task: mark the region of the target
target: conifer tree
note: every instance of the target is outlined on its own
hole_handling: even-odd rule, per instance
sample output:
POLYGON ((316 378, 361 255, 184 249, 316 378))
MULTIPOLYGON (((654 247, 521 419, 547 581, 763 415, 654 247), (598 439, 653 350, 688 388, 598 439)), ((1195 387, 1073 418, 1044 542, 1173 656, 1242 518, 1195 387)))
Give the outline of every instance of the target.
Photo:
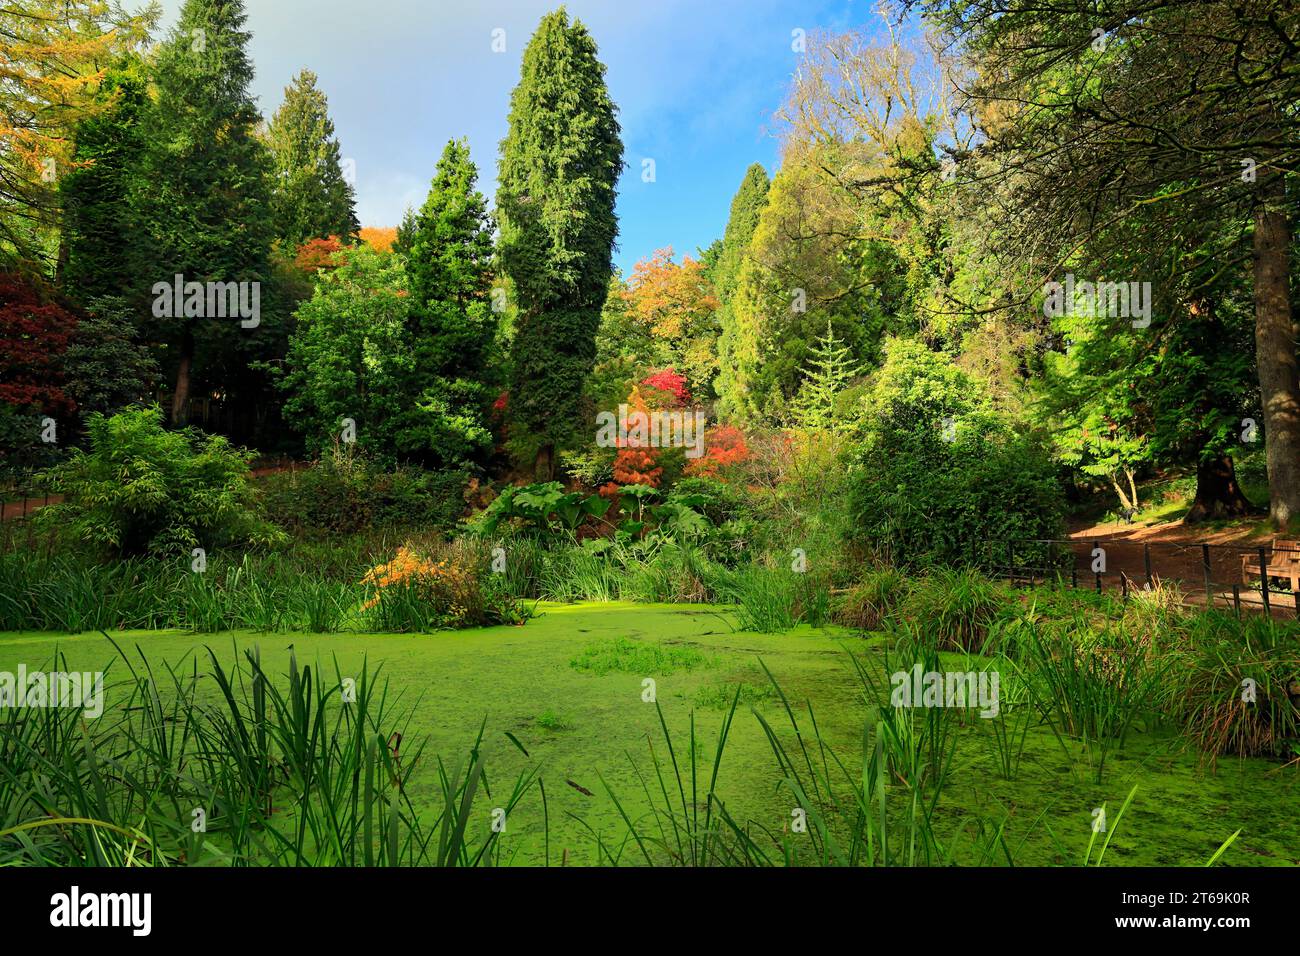
POLYGON ((764 207, 767 202, 770 180, 765 168, 756 162, 749 167, 731 203, 730 214, 713 272, 713 283, 720 305, 717 311, 717 320, 720 331, 718 346, 719 372, 715 386, 725 413, 743 418, 742 410, 746 408, 746 378, 742 370, 745 347, 743 330, 738 327, 734 302, 743 265, 764 207))
POLYGON ((395 441, 400 451, 429 463, 445 467, 469 461, 490 447, 491 434, 486 422, 490 404, 497 393, 493 372, 496 323, 491 300, 493 245, 493 225, 484 196, 476 190, 477 172, 466 142, 453 140, 446 144, 424 206, 404 224, 406 270, 410 303, 408 325, 413 363, 410 408, 397 420, 395 441))
MULTIPOLYGON (((99 100, 107 104, 104 110, 85 118, 77 129, 73 168, 59 183, 63 212, 63 252, 60 279, 69 296, 83 305, 101 297, 124 297, 138 307, 145 299, 138 277, 142 268, 142 239, 131 200, 144 147, 142 123, 149 103, 143 64, 138 58, 124 58, 120 65, 108 71, 100 87, 99 100)), ((139 310, 126 309, 125 315, 139 310)))
MULTIPOLYGON (((247 51, 246 17, 242 0, 186 0, 175 28, 159 48, 155 68, 156 100, 145 121, 146 143, 139 199, 143 227, 151 241, 151 272, 144 277, 146 289, 180 274, 190 282, 261 282, 266 278, 273 230, 269 206, 269 155, 255 132, 261 120, 248 89, 254 73, 247 51)), ((229 388, 232 378, 247 367, 252 339, 269 335, 265 324, 244 329, 237 320, 187 316, 175 308, 173 316, 157 318, 173 350, 174 389, 171 412, 172 423, 185 424, 192 379, 197 369, 204 384, 229 388)))
POLYGON ((594 41, 581 21, 571 21, 563 8, 544 17, 524 52, 520 82, 512 94, 508 133, 501 145, 498 199, 501 263, 514 284, 518 308, 512 350, 511 409, 515 438, 525 438, 535 448, 533 466, 539 481, 553 476, 556 443, 576 429, 580 396, 597 354, 595 339, 611 273, 612 252, 617 235, 615 204, 617 179, 623 167, 621 134, 594 41))
POLYGON ((819 338, 804 369, 805 379, 794 404, 796 418, 803 428, 833 432, 842 428, 836 417, 836 403, 839 396, 860 372, 860 365, 853 359, 851 349, 841 340, 836 338, 832 324, 828 319, 826 335, 819 338))
POLYGON ((284 101, 270 123, 267 139, 273 159, 273 184, 272 201, 278 238, 295 248, 310 239, 334 236, 345 238, 355 236, 360 228, 355 212, 354 190, 343 174, 340 150, 325 94, 317 86, 317 74, 304 68, 285 90, 284 101))

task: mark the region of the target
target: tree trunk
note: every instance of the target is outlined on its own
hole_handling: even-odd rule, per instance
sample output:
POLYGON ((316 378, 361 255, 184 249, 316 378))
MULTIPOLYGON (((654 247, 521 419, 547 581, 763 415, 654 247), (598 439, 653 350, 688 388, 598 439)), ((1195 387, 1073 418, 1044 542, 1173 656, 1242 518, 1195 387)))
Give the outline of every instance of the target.
POLYGON ((554 474, 554 446, 548 443, 541 446, 538 450, 535 462, 534 476, 537 482, 547 482, 553 480, 554 474))
POLYGON ((1203 521, 1242 517, 1252 514, 1255 510, 1238 485, 1235 473, 1235 466, 1231 456, 1225 454, 1198 462, 1196 493, 1192 506, 1184 519, 1185 523, 1193 524, 1203 521))
POLYGON ((188 421, 188 415, 194 344, 192 335, 187 332, 182 337, 171 410, 171 422, 174 427, 184 427, 188 421))
POLYGON ((1123 487, 1117 479, 1115 475, 1111 473, 1110 478, 1114 490, 1121 503, 1121 507, 1125 510, 1136 509, 1136 494, 1131 502, 1123 487))
POLYGON ((1284 206, 1285 194, 1281 176, 1273 173, 1259 182, 1264 194, 1254 216, 1254 292, 1256 315, 1256 357, 1264 417, 1267 470, 1270 494, 1270 516, 1275 527, 1282 530, 1300 517, 1300 380, 1297 373, 1296 330, 1291 311, 1289 283, 1290 226, 1284 206))

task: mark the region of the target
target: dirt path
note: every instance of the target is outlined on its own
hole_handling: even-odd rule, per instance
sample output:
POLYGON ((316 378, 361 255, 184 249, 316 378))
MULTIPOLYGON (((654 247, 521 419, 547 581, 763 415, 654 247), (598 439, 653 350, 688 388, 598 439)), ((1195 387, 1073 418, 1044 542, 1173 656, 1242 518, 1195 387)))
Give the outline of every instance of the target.
MULTIPOLYGON (((1123 587, 1121 573, 1138 589, 1146 585, 1149 567, 1152 581, 1174 583, 1190 602, 1205 604, 1207 589, 1218 604, 1231 605, 1239 598, 1244 606, 1263 606, 1257 576, 1243 574, 1243 558, 1256 563, 1257 548, 1271 546, 1272 534, 1257 521, 1212 528, 1185 524, 1178 520, 1151 524, 1079 523, 1068 532, 1081 587, 1095 586, 1093 548, 1103 548, 1107 564, 1102 586, 1107 590, 1123 587)), ((1271 603, 1288 614, 1295 614, 1290 593, 1271 594, 1271 603)))
POLYGON ((61 503, 64 499, 62 495, 40 496, 42 497, 14 501, 0 502, 0 520, 6 521, 19 519, 45 506, 61 503))

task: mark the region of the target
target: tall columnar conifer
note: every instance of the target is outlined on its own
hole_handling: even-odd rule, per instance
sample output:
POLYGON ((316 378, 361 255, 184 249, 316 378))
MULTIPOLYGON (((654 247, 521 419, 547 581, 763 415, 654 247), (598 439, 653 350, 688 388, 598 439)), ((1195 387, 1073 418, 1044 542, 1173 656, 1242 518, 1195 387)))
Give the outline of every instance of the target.
POLYGON ((77 129, 73 168, 58 182, 63 210, 63 251, 59 279, 72 298, 84 304, 103 296, 122 296, 138 307, 145 299, 138 278, 145 264, 142 260, 142 238, 132 206, 132 193, 138 184, 139 164, 145 146, 142 122, 149 103, 144 63, 136 57, 127 57, 107 72, 100 86, 99 100, 105 107, 84 119, 77 129))
POLYGON ((719 372, 716 387, 724 409, 731 414, 743 417, 742 412, 747 406, 746 390, 747 380, 741 370, 742 354, 746 351, 743 331, 737 325, 734 301, 743 265, 768 196, 771 180, 762 164, 755 163, 748 168, 731 204, 730 213, 713 275, 714 286, 720 303, 717 315, 720 332, 718 347, 719 372))
POLYGON ((623 166, 620 130, 594 42, 584 25, 561 9, 544 17, 523 55, 521 79, 512 95, 508 134, 501 144, 498 199, 501 262, 514 284, 518 310, 513 342, 510 405, 516 438, 527 436, 535 445, 534 471, 543 481, 553 476, 555 443, 578 427, 579 398, 596 356, 595 338, 608 285, 617 227, 615 211, 616 185, 623 166))
MULTIPOLYGON (((150 260, 156 272, 142 278, 147 288, 182 273, 187 282, 261 282, 267 274, 272 232, 269 196, 269 155, 255 132, 261 120, 248 90, 254 71, 247 53, 246 17, 242 0, 186 0, 175 28, 158 50, 155 74, 157 98, 145 121, 146 147, 139 200, 144 228, 152 241, 150 260)), ((171 414, 174 423, 185 423, 194 372, 208 385, 229 387, 231 378, 247 366, 249 343, 237 339, 268 335, 267 326, 244 330, 237 321, 179 316, 157 319, 174 349, 175 386, 171 414)))

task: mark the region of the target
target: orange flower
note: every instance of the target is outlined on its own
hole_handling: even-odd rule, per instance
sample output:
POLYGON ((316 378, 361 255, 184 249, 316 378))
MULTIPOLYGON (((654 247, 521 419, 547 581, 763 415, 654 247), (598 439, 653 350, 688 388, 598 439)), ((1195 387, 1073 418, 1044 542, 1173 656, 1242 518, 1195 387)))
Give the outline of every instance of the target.
POLYGON ((377 605, 386 589, 409 587, 416 588, 424 596, 436 600, 440 584, 445 589, 455 591, 466 584, 466 572, 462 569, 450 566, 446 560, 433 562, 416 554, 410 547, 403 545, 391 562, 370 569, 362 579, 362 584, 375 588, 375 594, 362 606, 367 610, 377 605))

